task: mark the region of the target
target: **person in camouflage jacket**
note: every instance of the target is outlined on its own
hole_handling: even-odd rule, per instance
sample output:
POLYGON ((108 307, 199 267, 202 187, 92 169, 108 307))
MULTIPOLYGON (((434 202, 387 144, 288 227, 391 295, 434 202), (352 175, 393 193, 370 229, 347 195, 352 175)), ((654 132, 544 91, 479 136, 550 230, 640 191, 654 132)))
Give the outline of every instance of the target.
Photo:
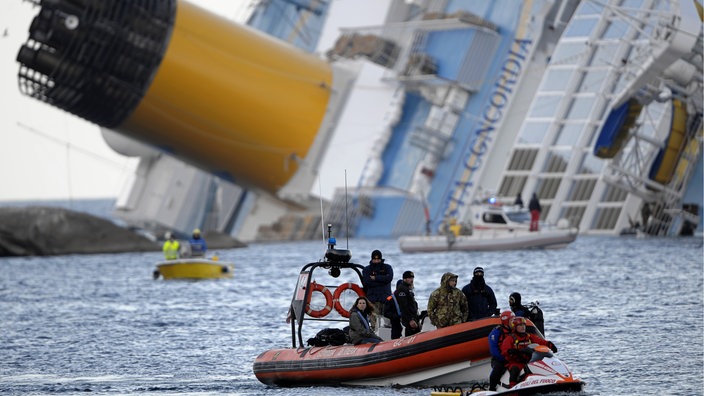
POLYGON ((465 295, 456 287, 458 275, 448 272, 442 275, 440 287, 432 292, 429 299, 427 308, 428 314, 432 324, 439 328, 445 327, 457 324, 463 323, 467 317, 468 313, 468 303, 465 295))

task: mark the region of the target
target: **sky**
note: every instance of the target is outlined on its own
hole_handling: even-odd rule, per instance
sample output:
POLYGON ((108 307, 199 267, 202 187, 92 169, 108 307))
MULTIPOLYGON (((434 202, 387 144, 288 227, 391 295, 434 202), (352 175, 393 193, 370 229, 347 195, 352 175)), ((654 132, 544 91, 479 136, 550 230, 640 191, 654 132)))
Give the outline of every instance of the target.
MULTIPOLYGON (((129 187, 129 180, 137 164, 137 159, 120 156, 108 147, 102 137, 99 127, 63 111, 21 94, 17 78, 19 64, 16 60, 17 53, 27 38, 30 24, 39 9, 28 2, 20 0, 0 0, 1 9, 0 22, 0 201, 68 200, 92 198, 115 198, 129 187)), ((190 2, 232 19, 240 18, 250 5, 251 0, 190 0, 190 2)))

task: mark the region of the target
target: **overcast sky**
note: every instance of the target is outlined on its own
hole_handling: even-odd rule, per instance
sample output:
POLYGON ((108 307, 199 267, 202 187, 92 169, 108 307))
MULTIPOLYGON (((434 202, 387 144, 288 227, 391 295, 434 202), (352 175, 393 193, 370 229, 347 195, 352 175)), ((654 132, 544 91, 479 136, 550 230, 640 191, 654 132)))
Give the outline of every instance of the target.
MULTIPOLYGON (((119 156, 104 143, 98 127, 79 118, 21 94, 17 82, 18 64, 15 59, 20 46, 27 40, 29 25, 40 8, 21 0, 0 0, 2 7, 0 14, 0 158, 0 201, 97 198, 115 197, 128 187, 126 183, 136 166, 136 160, 119 156)), ((228 18, 239 18, 251 0, 189 0, 228 18)))

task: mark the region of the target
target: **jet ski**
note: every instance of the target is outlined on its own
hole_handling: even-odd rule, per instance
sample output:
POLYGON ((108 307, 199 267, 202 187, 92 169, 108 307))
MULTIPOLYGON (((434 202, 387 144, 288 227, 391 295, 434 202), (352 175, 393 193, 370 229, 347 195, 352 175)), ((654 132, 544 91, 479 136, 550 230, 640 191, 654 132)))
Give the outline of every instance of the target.
POLYGON ((525 348, 523 352, 531 353, 531 359, 527 366, 527 370, 521 371, 520 382, 513 387, 509 387, 509 375, 508 370, 502 377, 496 391, 478 390, 476 385, 470 390, 464 393, 462 389, 454 388, 436 388, 430 396, 461 396, 468 395, 475 396, 516 395, 520 396, 556 392, 578 392, 582 390, 585 383, 574 375, 565 363, 558 359, 548 347, 536 344, 532 344, 525 348))

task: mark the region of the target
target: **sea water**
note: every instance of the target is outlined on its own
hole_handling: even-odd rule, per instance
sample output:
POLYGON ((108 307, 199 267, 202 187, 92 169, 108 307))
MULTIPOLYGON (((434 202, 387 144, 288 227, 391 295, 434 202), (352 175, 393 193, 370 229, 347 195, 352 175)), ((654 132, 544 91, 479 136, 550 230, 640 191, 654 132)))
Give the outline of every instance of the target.
MULTIPOLYGON (((0 394, 117 394, 346 395, 369 394, 369 389, 350 387, 304 387, 284 388, 260 384, 251 368, 256 356, 267 349, 291 346, 290 327, 284 322, 299 270, 305 263, 320 260, 326 247, 322 241, 254 244, 246 248, 218 251, 221 260, 235 262, 234 278, 202 281, 168 281, 151 279, 155 263, 161 259, 159 252, 0 259, 0 394)), ((405 269, 415 272, 416 297, 423 309, 431 292, 439 286, 441 275, 448 271, 459 274, 459 287, 469 282, 474 266, 484 266, 486 281, 494 290, 501 309, 507 308, 508 294, 518 290, 526 302, 538 300, 545 314, 546 336, 560 348, 558 354, 586 384, 583 395, 633 395, 638 394, 699 395, 703 394, 704 341, 702 237, 669 239, 583 236, 565 249, 470 253, 401 254, 395 240, 353 240, 337 245, 352 250, 353 261, 367 265, 371 250, 380 249, 398 278, 405 269)), ((373 395, 430 395, 431 388, 386 388, 372 388, 373 395)), ((304 338, 315 336, 315 329, 304 330, 304 338)))

